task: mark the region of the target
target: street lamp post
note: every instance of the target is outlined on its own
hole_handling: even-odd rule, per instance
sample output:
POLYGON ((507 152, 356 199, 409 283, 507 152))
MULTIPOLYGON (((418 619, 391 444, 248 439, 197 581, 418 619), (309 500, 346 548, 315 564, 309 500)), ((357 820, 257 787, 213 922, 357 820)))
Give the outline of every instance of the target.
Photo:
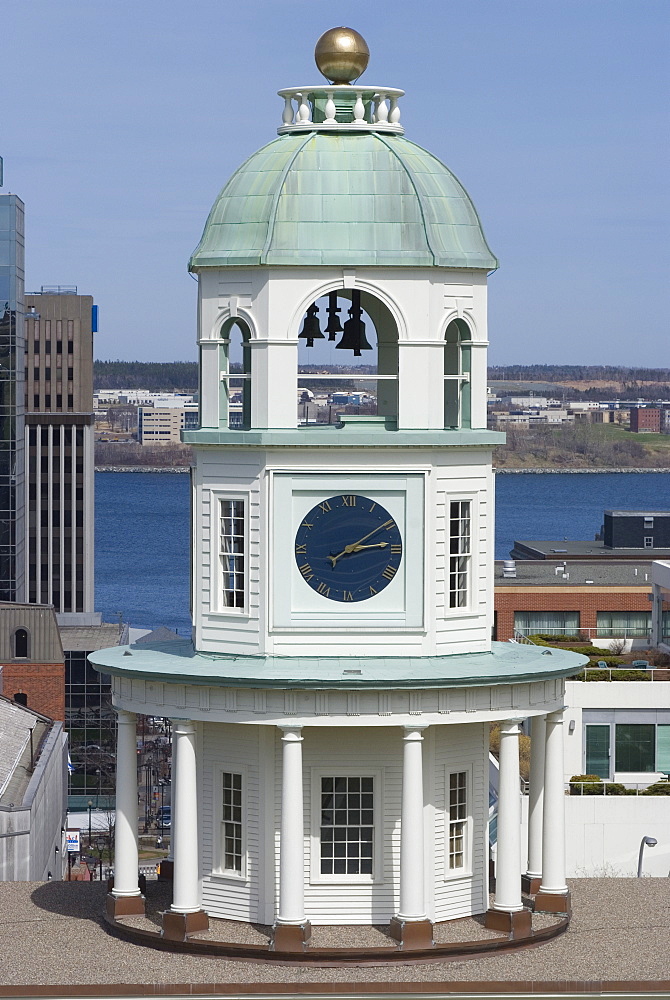
POLYGON ((90 798, 88 801, 88 845, 90 851, 92 836, 92 811, 93 803, 90 798))
POLYGON ((638 878, 642 877, 643 860, 644 850, 645 846, 653 847, 657 845, 657 839, 650 836, 644 836, 641 841, 639 855, 637 874, 638 878))

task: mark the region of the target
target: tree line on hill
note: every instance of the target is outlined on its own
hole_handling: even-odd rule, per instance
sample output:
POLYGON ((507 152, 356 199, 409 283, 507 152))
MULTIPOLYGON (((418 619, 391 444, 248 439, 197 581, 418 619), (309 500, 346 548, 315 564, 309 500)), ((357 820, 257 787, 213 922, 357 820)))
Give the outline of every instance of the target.
MULTIPOLYGON (((554 383, 595 380, 623 384, 624 388, 616 390, 616 395, 625 399, 637 398, 654 399, 670 393, 670 369, 630 368, 619 366, 539 365, 511 366, 492 366, 487 370, 490 381, 545 382, 554 383), (652 382, 652 385, 640 385, 639 382, 652 382)), ((198 392, 198 366, 195 362, 94 361, 94 389, 145 389, 152 392, 198 392)), ((372 374, 374 369, 367 365, 356 368, 352 366, 315 365, 301 367, 303 373, 372 374)), ((574 389, 566 390, 572 397, 609 398, 614 393, 603 386, 580 392, 574 389)), ((324 382, 318 388, 332 388, 332 384, 324 382)), ((240 366, 232 365, 231 370, 238 370, 240 366)))

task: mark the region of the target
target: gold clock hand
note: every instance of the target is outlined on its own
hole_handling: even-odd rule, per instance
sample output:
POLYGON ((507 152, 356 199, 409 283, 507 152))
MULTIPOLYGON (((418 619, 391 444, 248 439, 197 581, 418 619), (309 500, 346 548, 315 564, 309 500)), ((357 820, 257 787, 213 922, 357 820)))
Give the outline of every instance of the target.
POLYGON ((389 543, 384 542, 380 543, 375 543, 367 545, 356 544, 352 551, 355 553, 365 549, 378 548, 382 548, 387 547, 389 543))

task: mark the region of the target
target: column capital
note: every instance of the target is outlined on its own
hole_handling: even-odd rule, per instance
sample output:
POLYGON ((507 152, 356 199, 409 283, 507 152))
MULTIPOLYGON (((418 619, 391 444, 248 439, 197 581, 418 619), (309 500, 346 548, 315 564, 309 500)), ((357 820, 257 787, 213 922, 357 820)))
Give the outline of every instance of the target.
POLYGON ((408 742, 417 741, 415 742, 423 741, 423 731, 428 728, 428 723, 420 723, 418 724, 408 724, 403 726, 404 735, 403 739, 408 742))
POLYGON ((116 712, 118 725, 129 725, 136 726, 136 721, 137 717, 136 714, 120 708, 114 707, 114 711, 116 712))
POLYGON ((519 735, 521 724, 524 720, 521 718, 512 718, 501 721, 500 728, 501 735, 519 735))
POLYGON ((562 708, 550 713, 546 715, 547 722, 556 725, 563 724, 564 720, 565 711, 567 706, 560 707, 562 708))
POLYGON ((281 740, 286 743, 295 742, 302 742, 304 739, 302 735, 302 725, 279 725, 277 728, 281 730, 282 734, 281 740))
POLYGON ((195 724, 192 720, 173 718, 169 721, 171 721, 172 730, 173 734, 182 735, 193 735, 195 732, 195 724))

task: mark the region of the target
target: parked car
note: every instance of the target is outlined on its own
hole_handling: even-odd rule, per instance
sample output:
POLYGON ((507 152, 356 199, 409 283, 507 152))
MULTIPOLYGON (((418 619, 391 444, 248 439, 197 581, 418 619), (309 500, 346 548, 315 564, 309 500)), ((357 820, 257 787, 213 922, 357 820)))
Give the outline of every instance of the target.
POLYGON ((158 809, 157 818, 157 826, 160 828, 167 829, 171 827, 171 806, 163 806, 158 809))

